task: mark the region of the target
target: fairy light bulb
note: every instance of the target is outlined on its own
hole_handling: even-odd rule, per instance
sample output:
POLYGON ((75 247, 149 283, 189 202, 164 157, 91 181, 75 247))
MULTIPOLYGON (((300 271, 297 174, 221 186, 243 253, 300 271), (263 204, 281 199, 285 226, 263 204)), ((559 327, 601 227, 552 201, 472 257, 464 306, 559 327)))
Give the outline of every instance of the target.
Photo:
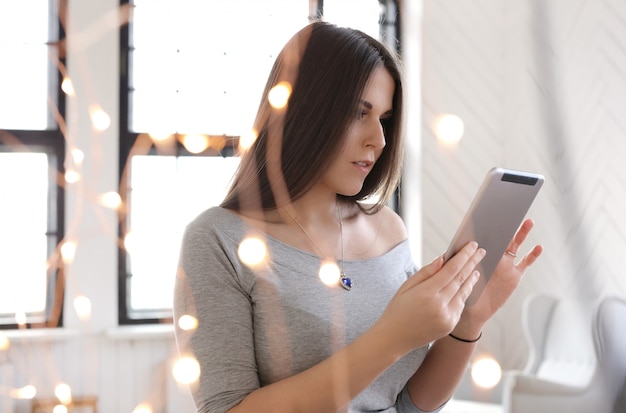
POLYGON ((452 114, 444 114, 437 117, 434 122, 433 127, 437 139, 442 143, 448 145, 453 145, 459 142, 463 136, 464 132, 464 121, 459 117, 452 114))
POLYGON ((101 131, 105 131, 110 127, 111 121, 110 117, 103 109, 98 106, 93 106, 90 110, 90 116, 92 124, 95 130, 101 131))
POLYGON ((176 381, 181 384, 190 384, 194 382, 199 378, 200 374, 200 367, 198 362, 195 358, 191 357, 182 357, 176 361, 173 366, 172 371, 173 376, 176 381))
POLYGON ((121 198, 119 194, 114 191, 110 191, 100 195, 100 203, 104 206, 111 209, 118 209, 121 204, 121 198))
POLYGON ((267 249, 264 241, 259 238, 255 237, 247 237, 241 241, 238 249, 238 253, 239 257, 243 263, 251 267, 261 264, 265 260, 267 253, 267 249))
POLYGON ((139 404, 134 408, 132 413, 153 413, 153 409, 151 405, 148 403, 144 402, 139 404))
POLYGON ((291 84, 289 82, 283 81, 274 86, 270 91, 268 95, 268 99, 271 106, 276 109, 281 109, 287 106, 288 101, 291 94, 292 88, 291 84))
POLYGON ((74 96, 75 94, 75 90, 73 86, 73 83, 70 78, 66 76, 67 77, 64 77, 61 84, 61 88, 64 93, 69 96, 74 96))
POLYGON ((10 342, 9 338, 5 335, 0 333, 0 351, 4 351, 8 350, 10 346, 10 342))
POLYGON ((72 401, 72 394, 71 389, 69 385, 65 383, 60 383, 55 386, 55 395, 60 402, 64 405, 69 405, 72 401))
POLYGON ((198 319, 190 315, 182 315, 178 320, 178 325, 181 330, 189 331, 191 330, 195 330, 198 325, 198 319))
POLYGON ((210 143, 209 139, 206 135, 194 134, 191 134, 182 136, 182 143, 186 150, 192 153, 196 154, 200 153, 204 151, 208 148, 210 143))
POLYGON ((168 132, 162 132, 154 131, 149 133, 148 134, 148 135, 152 141, 157 142, 163 142, 167 140, 172 137, 172 134, 168 132))
POLYGON ((73 302, 74 308, 78 317, 82 321, 86 321, 90 319, 92 312, 92 304, 91 300, 87 297, 83 295, 80 295, 75 298, 73 302))
POLYGON ((60 246, 60 251, 62 259, 65 264, 71 264, 73 261, 76 253, 77 245, 75 241, 66 241, 60 246))
POLYGON ((492 388, 500 382, 502 375, 502 371, 498 362, 492 356, 479 356, 472 365, 471 374, 472 379, 477 386, 487 389, 492 388))
POLYGON ((15 399, 32 399, 36 396, 37 392, 35 387, 32 385, 27 385, 23 387, 15 389, 11 389, 9 392, 10 397, 11 397, 15 399))
POLYGON ((68 169, 65 173, 64 178, 66 182, 71 184, 74 183, 78 182, 80 179, 80 174, 76 171, 72 169, 68 169))
POLYGON ((248 150, 253 144, 256 140, 258 136, 258 132, 254 129, 249 132, 241 136, 239 142, 239 147, 240 151, 244 152, 248 150))
POLYGON ((59 404, 53 407, 52 413, 68 413, 68 407, 62 404, 59 404))
POLYGON ((77 148, 73 148, 70 152, 73 160, 76 165, 81 165, 84 159, 84 152, 81 150, 77 148))
POLYGON ((321 281, 325 284, 329 286, 338 284, 340 277, 340 270, 336 262, 332 261, 326 261, 322 263, 319 272, 319 277, 321 281))

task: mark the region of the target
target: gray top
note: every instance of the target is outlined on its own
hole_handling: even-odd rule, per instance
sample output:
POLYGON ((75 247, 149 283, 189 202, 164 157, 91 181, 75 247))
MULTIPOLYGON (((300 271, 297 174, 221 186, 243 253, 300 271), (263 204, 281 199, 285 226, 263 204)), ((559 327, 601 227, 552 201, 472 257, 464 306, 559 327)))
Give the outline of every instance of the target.
MULTIPOLYGON (((194 353, 200 364, 202 374, 193 394, 199 412, 225 412, 258 387, 267 385, 312 367, 358 337, 375 323, 400 285, 417 270, 410 253, 408 242, 404 241, 383 255, 370 259, 344 262, 344 269, 355 285, 350 292, 336 286, 328 287, 317 278, 321 260, 315 255, 288 245, 257 230, 236 215, 222 208, 214 207, 202 213, 187 226, 183 239, 174 305, 175 319, 184 314, 196 315, 200 325, 192 334, 176 329, 178 344, 181 353, 194 353), (238 247, 243 238, 252 235, 266 241, 268 260, 251 269, 238 258, 238 247)), ((349 412, 422 412, 411 403, 405 388, 406 382, 421 364, 428 348, 423 347, 408 354, 391 367, 351 402, 349 412)))

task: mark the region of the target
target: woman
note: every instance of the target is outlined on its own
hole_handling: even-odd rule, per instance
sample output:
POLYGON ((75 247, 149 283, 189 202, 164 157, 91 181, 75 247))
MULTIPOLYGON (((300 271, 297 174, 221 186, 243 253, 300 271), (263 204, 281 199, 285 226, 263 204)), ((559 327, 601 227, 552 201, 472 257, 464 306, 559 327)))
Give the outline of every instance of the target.
MULTIPOLYGON (((344 411, 427 412, 441 410, 460 380, 485 323, 504 304, 518 284, 524 272, 542 253, 538 245, 516 265, 506 254, 478 302, 467 308, 463 305, 479 275, 473 270, 485 254, 473 241, 444 264, 441 256, 419 270, 410 256, 406 230, 400 217, 385 205, 400 177, 403 107, 401 75, 397 59, 381 43, 360 32, 319 22, 307 26, 288 42, 272 69, 256 121, 257 139, 243 157, 232 186, 221 206, 209 209, 188 225, 183 242, 175 295, 174 317, 190 314, 198 318, 198 327, 192 331, 176 330, 180 353, 196 356, 202 373, 193 394, 199 412, 329 412, 344 411), (247 260, 243 247, 248 239, 262 240, 266 252, 263 260, 247 260), (286 106, 270 106, 274 86, 283 84, 290 95, 286 106), (329 273, 338 277, 327 286, 319 277, 329 273), (323 267, 326 262, 336 263, 338 267, 323 267)), ((524 223, 507 248, 515 254, 533 226, 532 220, 524 223)))

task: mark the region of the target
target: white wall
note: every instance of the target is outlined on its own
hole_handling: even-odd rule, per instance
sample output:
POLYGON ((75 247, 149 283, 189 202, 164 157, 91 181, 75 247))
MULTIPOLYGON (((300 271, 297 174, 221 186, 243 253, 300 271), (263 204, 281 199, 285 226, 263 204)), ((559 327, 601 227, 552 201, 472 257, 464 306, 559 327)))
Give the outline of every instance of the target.
POLYGON ((540 172, 546 175, 546 182, 529 214, 537 223, 529 244, 542 243, 546 252, 532 269, 512 299, 490 323, 478 349, 495 355, 505 368, 522 368, 528 354, 521 330, 521 308, 523 300, 532 293, 542 292, 579 299, 582 306, 590 304, 607 294, 626 295, 626 281, 622 258, 626 249, 626 166, 626 49, 622 40, 626 38, 626 1, 547 0, 531 1, 504 0, 425 0, 423 20, 423 194, 423 252, 425 260, 443 252, 487 170, 495 165, 540 172), (456 148, 447 148, 437 143, 430 124, 439 113, 455 113, 465 121, 465 136, 456 148))

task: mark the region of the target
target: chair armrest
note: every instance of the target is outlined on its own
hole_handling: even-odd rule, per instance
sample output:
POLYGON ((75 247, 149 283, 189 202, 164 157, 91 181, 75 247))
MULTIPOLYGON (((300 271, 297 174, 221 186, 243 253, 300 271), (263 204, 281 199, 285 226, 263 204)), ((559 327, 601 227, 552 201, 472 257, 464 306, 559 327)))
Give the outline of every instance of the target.
POLYGON ((513 391, 518 394, 523 394, 521 393, 537 395, 570 396, 581 395, 586 392, 586 387, 580 387, 563 384, 542 379, 532 376, 524 374, 511 374, 506 377, 506 381, 507 391, 513 391))

